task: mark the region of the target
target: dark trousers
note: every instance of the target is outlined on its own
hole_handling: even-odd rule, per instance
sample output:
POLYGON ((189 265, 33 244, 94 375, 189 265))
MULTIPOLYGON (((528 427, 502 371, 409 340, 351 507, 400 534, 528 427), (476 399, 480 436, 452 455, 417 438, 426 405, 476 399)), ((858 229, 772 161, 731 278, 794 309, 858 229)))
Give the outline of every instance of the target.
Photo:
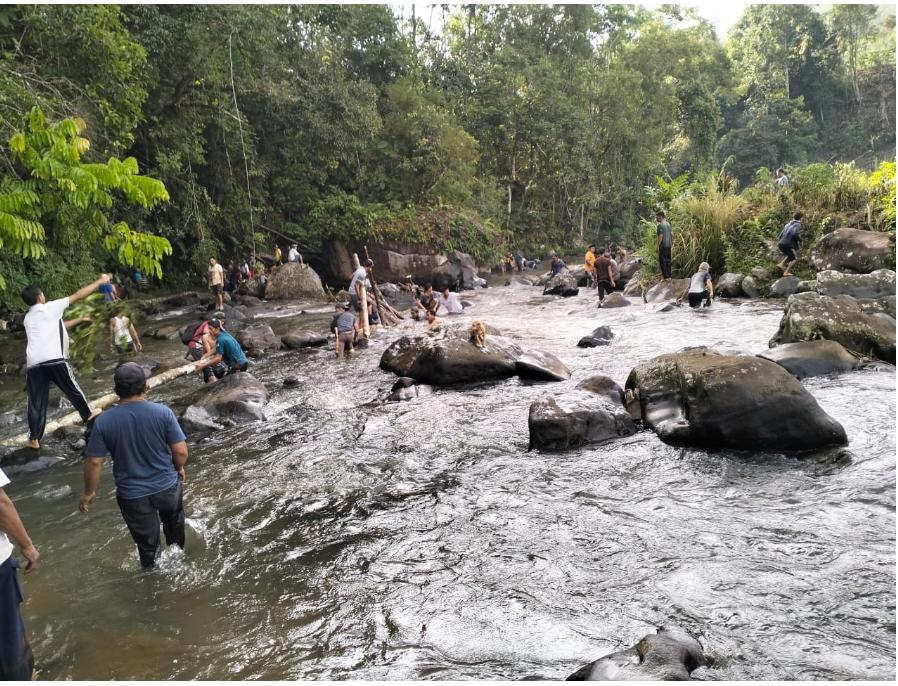
POLYGON ((612 293, 614 289, 609 281, 597 281, 597 288, 598 294, 600 301, 604 300, 606 294, 612 293))
POLYGON ((75 379, 73 371, 66 360, 55 361, 34 366, 27 370, 27 416, 31 440, 40 440, 44 433, 49 396, 50 382, 54 383, 67 397, 84 421, 88 419, 91 413, 87 399, 75 379))
POLYGON ((24 598, 18 575, 19 562, 11 556, 0 567, 0 681, 30 681, 34 668, 34 658, 26 637, 23 619, 21 614, 20 605, 24 598))
POLYGON ((659 247, 659 264, 663 278, 671 278, 671 247, 661 244, 659 247))
POLYGON ((177 545, 183 549, 185 542, 185 518, 183 510, 183 492, 180 480, 175 486, 155 494, 134 499, 117 498, 122 516, 138 549, 141 565, 145 567, 153 567, 160 547, 160 521, 164 532, 167 545, 177 545))
POLYGON ((710 293, 707 290, 700 293, 688 293, 688 299, 690 307, 695 308, 701 306, 703 302, 709 307, 711 303, 710 293))

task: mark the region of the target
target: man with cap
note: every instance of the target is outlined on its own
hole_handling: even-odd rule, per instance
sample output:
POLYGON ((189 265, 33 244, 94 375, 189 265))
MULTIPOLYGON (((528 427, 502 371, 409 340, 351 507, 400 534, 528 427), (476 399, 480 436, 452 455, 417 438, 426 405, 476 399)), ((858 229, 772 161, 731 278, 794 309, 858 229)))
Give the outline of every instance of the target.
POLYGON ((336 357, 339 358, 343 356, 344 352, 352 352, 360 331, 358 324, 358 318, 349 308, 348 303, 339 303, 335 305, 335 315, 331 323, 331 331, 335 332, 336 340, 336 357))
POLYGON ((160 548, 160 520, 168 546, 174 544, 182 548, 185 542, 183 500, 183 484, 188 453, 186 438, 171 409, 164 405, 146 401, 148 369, 132 362, 119 365, 114 374, 115 393, 121 398, 118 405, 100 415, 95 422, 85 451, 84 470, 84 490, 79 503, 80 512, 87 512, 95 501, 104 458, 111 455, 118 503, 122 516, 137 547, 141 565, 145 568, 153 567, 160 548))
POLYGON ((228 332, 224 330, 221 321, 213 318, 209 323, 208 335, 215 343, 214 351, 207 355, 197 363, 197 369, 202 369, 206 383, 212 383, 228 374, 247 371, 248 361, 239 343, 228 332))
POLYGON ((689 287, 677 301, 680 302, 687 298, 691 308, 705 307, 709 307, 714 297, 714 289, 710 265, 706 262, 702 262, 699 266, 698 270, 691 278, 689 287))

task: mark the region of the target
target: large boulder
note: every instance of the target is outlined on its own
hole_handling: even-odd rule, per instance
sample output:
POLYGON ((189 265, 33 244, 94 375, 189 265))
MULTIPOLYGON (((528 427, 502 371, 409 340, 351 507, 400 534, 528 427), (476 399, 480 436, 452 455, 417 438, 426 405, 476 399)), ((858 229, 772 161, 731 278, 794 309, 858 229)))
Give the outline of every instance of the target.
POLYGON ((583 264, 579 264, 569 268, 569 272, 576 281, 578 287, 586 287, 589 282, 589 277, 583 264))
POLYGON ((770 297, 784 299, 796 292, 800 281, 796 276, 785 276, 774 281, 770 288, 770 297))
POLYGON ((895 295, 873 299, 856 299, 861 310, 866 313, 883 313, 895 318, 896 316, 896 297, 895 295))
POLYGON ((841 373, 858 368, 859 360, 836 341, 820 340, 814 340, 780 345, 760 354, 764 358, 777 363, 798 379, 821 375, 841 373))
POLYGON ((633 256, 624 261, 623 264, 619 265, 620 275, 617 283, 619 287, 625 287, 633 278, 643 266, 642 258, 638 256, 633 256))
POLYGON ((662 627, 657 634, 651 634, 644 637, 633 647, 607 655, 581 668, 565 679, 571 681, 681 681, 690 680, 690 674, 696 669, 707 664, 701 644, 684 631, 676 628, 670 629, 662 627))
POLYGON ((699 348, 659 356, 632 369, 625 388, 638 390, 643 419, 665 443, 750 450, 800 450, 847 444, 847 438, 843 427, 824 412, 806 389, 780 365, 760 357, 720 355, 705 348, 699 348))
POLYGON ((632 305, 629 299, 619 292, 615 292, 608 295, 603 302, 601 306, 605 309, 624 307, 632 305))
POLYGON ((823 236, 812 249, 811 260, 817 271, 832 270, 855 273, 868 273, 881 269, 895 269, 895 249, 894 234, 847 228, 840 228, 823 236))
POLYGON ((239 373, 229 375, 212 384, 206 384, 191 397, 190 403, 181 415, 180 422, 186 432, 221 429, 227 427, 265 419, 263 408, 267 403, 269 396, 265 386, 249 373, 239 373))
POLYGON ((327 342, 327 337, 319 333, 305 330, 294 330, 281 337, 281 341, 286 348, 293 349, 324 346, 327 342))
POLYGON ((876 299, 890 296, 894 297, 896 293, 896 275, 894 271, 886 269, 880 269, 867 274, 852 274, 831 270, 820 271, 817 275, 816 290, 819 294, 828 296, 847 295, 860 299, 876 299))
POLYGON ((760 295, 760 290, 757 279, 753 275, 748 275, 744 277, 741 285, 743 293, 750 298, 758 298, 760 295))
POLYGON ((405 336, 397 340, 384 351, 380 361, 380 368, 403 377, 410 377, 421 383, 436 385, 445 385, 501 378, 514 375, 516 371, 516 361, 523 351, 511 342, 496 336, 487 336, 486 345, 481 349, 463 337, 450 337, 438 338, 425 336, 405 336))
POLYGON ((896 320, 887 314, 864 312, 857 299, 844 295, 832 297, 813 292, 794 294, 787 302, 777 334, 770 340, 772 345, 820 339, 837 341, 850 351, 860 355, 877 357, 892 364, 895 364, 896 320))
POLYGON ((603 325, 594 330, 587 336, 582 337, 577 343, 578 347, 587 348, 597 347, 610 345, 615 335, 609 326, 603 325))
POLYGON ((472 257, 468 254, 457 251, 451 251, 444 262, 433 270, 431 277, 431 282, 435 290, 439 291, 447 287, 453 290, 472 290, 475 286, 475 281, 478 277, 476 265, 472 257))
POLYGON ((282 341, 273 331, 269 325, 254 325, 241 330, 236 334, 236 338, 248 355, 253 356, 260 356, 267 352, 280 350, 282 347, 282 341))
POLYGON ((607 376, 601 375, 594 375, 582 380, 576 385, 576 389, 583 390, 605 397, 613 403, 623 405, 625 398, 624 390, 617 383, 607 376))
POLYGON ((519 377, 531 379, 554 381, 563 381, 570 378, 570 371, 564 363, 555 355, 537 350, 527 350, 516 359, 516 371, 519 377))
POLYGON ((543 293, 545 295, 560 295, 566 297, 576 296, 579 292, 576 278, 567 270, 563 270, 556 275, 548 279, 545 283, 543 293))
POLYGON ((276 300, 324 297, 324 290, 318 274, 309 266, 296 262, 282 264, 270 277, 265 294, 267 300, 276 300))
POLYGON ((671 279, 661 282, 650 288, 644 295, 645 302, 650 303, 658 303, 678 299, 689 287, 690 283, 690 279, 671 279))
POLYGON ((726 298, 737 298, 743 296, 742 283, 745 278, 743 274, 726 272, 719 277, 715 286, 715 296, 726 298))
POLYGON ((528 424, 530 439, 530 449, 535 448, 554 450, 564 450, 592 443, 597 443, 634 434, 637 430, 634 423, 620 401, 615 402, 603 393, 596 393, 583 387, 561 395, 546 395, 534 401, 529 408, 528 424))
POLYGON ((643 296, 645 291, 643 284, 637 278, 632 278, 623 289, 622 294, 626 297, 643 296))

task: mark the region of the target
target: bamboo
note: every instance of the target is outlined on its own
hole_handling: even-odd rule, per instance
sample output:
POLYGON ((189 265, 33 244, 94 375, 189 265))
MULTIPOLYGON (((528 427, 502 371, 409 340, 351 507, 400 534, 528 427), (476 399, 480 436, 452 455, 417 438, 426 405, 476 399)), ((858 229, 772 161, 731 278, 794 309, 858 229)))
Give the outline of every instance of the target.
MULTIPOLYGON (((164 372, 148 379, 148 384, 151 389, 180 377, 196 371, 196 363, 191 363, 164 372)), ((78 412, 72 412, 46 425, 45 434, 51 434, 60 428, 74 425, 81 422, 81 418, 78 412)), ((115 404, 120 397, 114 393, 109 393, 95 400, 90 406, 94 410, 103 410, 115 404)), ((28 431, 0 441, 0 446, 7 447, 14 447, 23 445, 29 438, 28 431)))
MULTIPOLYGON (((368 314, 367 291, 363 280, 360 287, 361 291, 361 314, 364 337, 370 337, 370 327, 368 319, 368 314)), ((354 269, 357 270, 360 268, 360 262, 357 253, 354 252, 352 257, 353 261, 354 269)))

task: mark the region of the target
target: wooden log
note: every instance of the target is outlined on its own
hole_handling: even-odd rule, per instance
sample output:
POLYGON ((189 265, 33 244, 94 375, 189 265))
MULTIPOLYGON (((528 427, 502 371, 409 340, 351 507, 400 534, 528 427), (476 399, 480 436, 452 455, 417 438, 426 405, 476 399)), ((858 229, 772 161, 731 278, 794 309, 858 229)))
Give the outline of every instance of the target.
MULTIPOLYGON (((190 363, 161 373, 148 379, 148 384, 151 389, 175 379, 194 372, 197 368, 196 363, 190 363)), ((72 412, 54 421, 48 422, 45 428, 45 435, 51 434, 60 428, 77 424, 81 422, 81 418, 78 412, 72 412)), ((90 405, 93 410, 103 410, 113 405, 120 399, 116 393, 109 393, 93 401, 90 405)), ((0 446, 7 447, 21 447, 29 438, 28 431, 0 441, 0 446)))

